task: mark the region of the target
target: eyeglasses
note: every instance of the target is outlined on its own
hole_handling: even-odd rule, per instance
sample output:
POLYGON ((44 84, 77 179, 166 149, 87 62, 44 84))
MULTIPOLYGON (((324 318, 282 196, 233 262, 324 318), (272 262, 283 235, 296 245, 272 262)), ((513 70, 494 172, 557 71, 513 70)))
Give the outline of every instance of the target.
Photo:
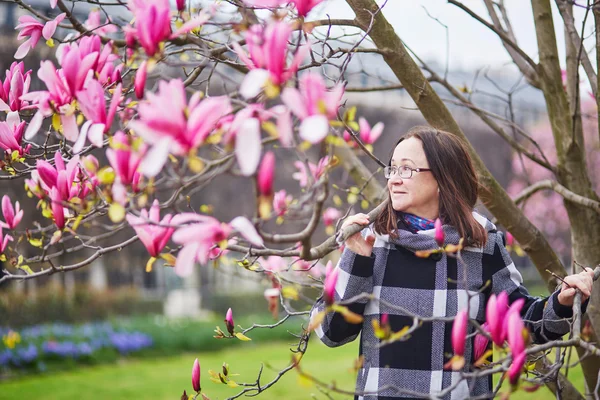
POLYGON ((386 179, 390 179, 393 175, 398 174, 403 179, 411 179, 413 172, 420 172, 431 171, 431 169, 421 168, 412 168, 406 165, 398 167, 396 166, 386 166, 384 169, 384 175, 386 179))

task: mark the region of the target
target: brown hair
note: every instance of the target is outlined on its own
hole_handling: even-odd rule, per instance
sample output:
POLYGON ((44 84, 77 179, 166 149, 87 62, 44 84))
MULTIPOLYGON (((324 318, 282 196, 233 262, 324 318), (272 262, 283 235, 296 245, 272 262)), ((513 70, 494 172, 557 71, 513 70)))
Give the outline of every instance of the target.
MULTIPOLYGON (((475 219, 472 214, 478 195, 478 181, 476 173, 466 146, 461 139, 450 133, 427 126, 416 126, 409 130, 405 135, 400 138, 392 150, 392 154, 398 144, 407 139, 413 137, 418 139, 422 142, 425 155, 432 173, 438 184, 439 190, 439 216, 443 223, 455 227, 461 237, 465 238, 466 245, 484 246, 488 237, 486 231, 475 219)), ((376 219, 374 226, 376 232, 380 234, 387 234, 396 238, 397 216, 388 193, 388 205, 376 219)), ((387 165, 391 165, 391 156, 387 165)))

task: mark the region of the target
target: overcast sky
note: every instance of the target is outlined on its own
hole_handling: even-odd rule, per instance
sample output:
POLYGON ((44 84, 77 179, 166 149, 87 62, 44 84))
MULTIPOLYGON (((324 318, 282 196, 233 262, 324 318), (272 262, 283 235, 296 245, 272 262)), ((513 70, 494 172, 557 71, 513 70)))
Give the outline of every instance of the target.
MULTIPOLYGON (((446 56, 446 29, 429 17, 427 12, 448 26, 450 42, 450 69, 470 69, 484 66, 499 67, 510 60, 500 41, 495 34, 457 7, 449 4, 444 0, 388 0, 383 12, 402 39, 425 60, 434 60, 444 64, 446 56)), ((537 48, 532 13, 530 2, 523 0, 505 0, 511 22, 520 46, 535 60, 537 60, 537 48)), ((318 19, 328 14, 333 18, 353 18, 353 13, 344 0, 327 0, 311 13, 308 18, 318 19)), ((482 0, 463 0, 464 4, 488 20, 488 15, 482 0)), ((556 9, 554 17, 558 35, 559 51, 564 55, 562 21, 556 9)), ((583 8, 575 7, 576 23, 580 29, 584 14, 583 8)), ((592 34, 593 24, 593 15, 589 12, 586 35, 592 34)), ((590 49, 595 40, 593 36, 585 42, 590 49)), ((376 0, 379 5, 383 4, 382 0, 376 0)))

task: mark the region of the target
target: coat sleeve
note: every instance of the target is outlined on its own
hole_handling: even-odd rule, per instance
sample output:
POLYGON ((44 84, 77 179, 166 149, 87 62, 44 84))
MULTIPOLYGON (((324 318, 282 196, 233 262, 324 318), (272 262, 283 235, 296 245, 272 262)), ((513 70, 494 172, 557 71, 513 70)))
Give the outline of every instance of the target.
MULTIPOLYGON (((334 299, 336 303, 344 302, 363 293, 371 294, 373 290, 373 273, 375 258, 374 254, 368 257, 356 254, 347 248, 345 248, 336 266, 340 270, 335 288, 334 299)), ((329 312, 315 331, 320 340, 329 347, 336 347, 352 341, 360 334, 362 323, 354 324, 347 322, 341 314, 333 312, 329 312)), ((363 316, 368 299, 364 298, 346 305, 349 310, 363 316)), ((322 295, 314 305, 311 311, 311 320, 319 313, 326 309, 326 305, 322 295)), ((365 236, 367 229, 361 233, 365 236)))
MULTIPOLYGON (((573 316, 572 307, 561 305, 558 300, 559 289, 547 297, 537 297, 531 296, 523 284, 522 277, 516 268, 505 246, 504 234, 499 231, 488 236, 488 240, 493 240, 493 255, 484 255, 484 274, 491 278, 491 292, 497 294, 503 291, 507 292, 511 304, 519 298, 523 298, 525 302, 521 312, 522 317, 531 334, 535 343, 542 343, 559 339, 570 331, 570 325, 567 319, 573 316)), ((582 311, 585 312, 587 301, 582 307, 582 311)))

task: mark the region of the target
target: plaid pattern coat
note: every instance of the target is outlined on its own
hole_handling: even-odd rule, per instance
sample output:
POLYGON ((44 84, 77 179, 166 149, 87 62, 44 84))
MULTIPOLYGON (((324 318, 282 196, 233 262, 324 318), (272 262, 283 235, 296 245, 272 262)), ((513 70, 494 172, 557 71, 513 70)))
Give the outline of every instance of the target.
MULTIPOLYGON (((379 341, 374 334, 372 319, 381 320, 381 314, 388 314, 391 327, 394 332, 413 324, 412 315, 427 317, 452 317, 467 306, 470 296, 470 318, 484 323, 486 302, 490 295, 506 291, 511 303, 520 297, 526 300, 521 313, 536 343, 557 339, 569 331, 569 323, 564 319, 572 316, 571 308, 563 306, 557 301, 558 291, 547 298, 533 298, 522 284, 522 279, 505 247, 504 235, 486 218, 474 212, 476 220, 484 226, 488 234, 487 244, 482 247, 467 247, 460 253, 467 266, 458 263, 456 258, 438 255, 426 259, 415 256, 414 251, 437 248, 433 230, 419 231, 415 234, 399 228, 397 239, 375 234, 370 227, 363 230, 362 235, 374 234, 376 239, 371 257, 365 257, 345 249, 336 268, 340 269, 335 292, 335 302, 342 302, 363 293, 374 294, 374 300, 363 299, 349 305, 350 310, 365 317, 361 324, 350 324, 338 313, 329 313, 315 332, 323 343, 330 347, 339 346, 352 341, 360 334, 360 355, 364 356, 363 366, 358 373, 355 399, 377 400, 427 397, 438 394, 443 399, 465 399, 491 392, 491 377, 460 381, 460 372, 444 370, 443 366, 452 355, 451 334, 452 322, 436 321, 423 323, 408 339, 377 348, 379 341)), ((446 243, 458 243, 459 235, 453 227, 444 225, 446 243)), ((466 361, 465 372, 473 360, 473 338, 467 341, 465 353, 466 361)), ((321 297, 314 305, 311 316, 326 309, 321 297)), ((469 335, 475 331, 469 326, 469 335)))

